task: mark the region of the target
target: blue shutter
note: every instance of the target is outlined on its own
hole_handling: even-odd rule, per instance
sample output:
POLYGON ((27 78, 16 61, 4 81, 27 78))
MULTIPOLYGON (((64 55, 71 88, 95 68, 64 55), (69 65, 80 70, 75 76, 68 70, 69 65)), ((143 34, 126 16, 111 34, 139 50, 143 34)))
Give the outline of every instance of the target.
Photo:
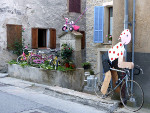
POLYGON ((94 43, 103 43, 103 32, 104 18, 104 6, 96 6, 94 10, 94 43))

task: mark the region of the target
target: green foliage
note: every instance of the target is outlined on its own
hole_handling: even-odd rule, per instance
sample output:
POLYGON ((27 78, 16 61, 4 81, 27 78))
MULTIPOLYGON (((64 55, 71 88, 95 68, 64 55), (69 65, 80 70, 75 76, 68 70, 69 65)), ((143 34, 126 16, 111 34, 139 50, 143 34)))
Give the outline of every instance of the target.
POLYGON ((112 35, 108 34, 107 36, 106 34, 106 39, 107 37, 109 41, 112 41, 112 35))
POLYGON ((9 45, 9 47, 13 52, 15 54, 18 56, 22 54, 22 51, 23 45, 21 40, 15 40, 13 44, 11 45, 9 45))
MULTIPOLYGON (((54 70, 54 66, 53 68, 50 64, 49 66, 49 61, 45 61, 44 64, 28 64, 26 61, 18 63, 14 60, 12 60, 8 62, 10 65, 15 64, 17 64, 24 68, 25 67, 30 66, 38 68, 42 68, 46 70, 54 70)), ((57 70, 62 71, 73 71, 74 69, 75 68, 71 66, 68 68, 66 68, 62 66, 58 66, 57 70)), ((72 65, 73 65, 73 64, 72 63, 72 65)))
POLYGON ((24 62, 19 63, 20 66, 24 68, 25 67, 30 66, 26 61, 24 62))
POLYGON ((94 71, 92 70, 90 70, 90 75, 94 75, 94 71))
POLYGON ((67 71, 71 71, 75 70, 71 67, 67 68, 60 66, 58 66, 58 70, 60 71, 64 71, 62 72, 67 71))
POLYGON ((62 59, 66 62, 64 63, 68 63, 70 60, 73 52, 73 48, 66 44, 62 44, 61 55, 62 59))
POLYGON ((55 69, 48 64, 46 63, 42 64, 40 64, 40 67, 44 69, 47 69, 51 70, 55 69))
POLYGON ((12 60, 7 63, 11 65, 14 64, 19 64, 15 61, 17 60, 12 60))
POLYGON ((88 62, 84 62, 83 64, 82 62, 82 67, 85 69, 90 69, 91 68, 91 64, 88 62))
MULTIPOLYGON (((22 40, 15 40, 13 44, 11 45, 9 45, 9 47, 13 52, 15 54, 18 56, 22 54, 23 53, 24 43, 25 40, 21 41, 22 40)), ((28 54, 28 51, 26 49, 24 50, 25 54, 28 54)), ((28 43, 28 45, 29 45, 29 44, 28 43)))

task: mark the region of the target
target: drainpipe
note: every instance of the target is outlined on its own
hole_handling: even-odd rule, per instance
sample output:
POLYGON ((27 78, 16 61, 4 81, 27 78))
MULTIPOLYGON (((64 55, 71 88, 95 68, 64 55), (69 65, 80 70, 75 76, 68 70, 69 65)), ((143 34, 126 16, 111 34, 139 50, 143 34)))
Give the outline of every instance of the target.
MULTIPOLYGON (((125 5, 124 3, 125 7, 124 5, 125 8, 124 15, 125 13, 124 18, 124 29, 128 29, 128 0, 126 0, 124 1, 125 5)), ((127 61, 127 45, 125 45, 125 51, 126 49, 125 57, 125 61, 127 61)))
MULTIPOLYGON (((133 25, 132 38, 132 61, 134 64, 134 47, 135 33, 135 0, 133 0, 133 25)), ((132 81, 133 79, 133 74, 134 76, 133 71, 133 70, 132 68, 131 79, 132 81)))

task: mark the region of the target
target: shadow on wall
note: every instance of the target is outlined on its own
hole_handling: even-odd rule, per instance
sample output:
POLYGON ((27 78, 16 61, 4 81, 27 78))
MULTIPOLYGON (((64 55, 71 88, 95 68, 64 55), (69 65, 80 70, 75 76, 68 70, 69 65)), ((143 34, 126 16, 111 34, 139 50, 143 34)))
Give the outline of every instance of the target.
MULTIPOLYGON (((134 58, 135 63, 133 64, 138 65, 143 69, 144 74, 142 75, 143 74, 138 75, 134 75, 134 80, 137 81, 142 88, 144 92, 144 107, 149 108, 150 108, 150 98, 149 100, 150 96, 149 94, 150 90, 150 81, 149 83, 150 79, 150 75, 149 77, 150 71, 150 65, 149 67, 150 63, 150 58, 149 60, 150 56, 150 53, 135 53, 135 60, 134 58)), ((128 61, 131 61, 131 57, 132 53, 128 53, 128 61)))

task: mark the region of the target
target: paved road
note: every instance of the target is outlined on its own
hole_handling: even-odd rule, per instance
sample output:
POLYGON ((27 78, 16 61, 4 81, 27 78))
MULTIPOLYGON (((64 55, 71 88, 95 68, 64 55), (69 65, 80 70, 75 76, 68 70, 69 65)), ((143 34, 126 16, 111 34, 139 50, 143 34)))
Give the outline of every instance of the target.
POLYGON ((43 94, 39 92, 37 92, 27 89, 23 89, 18 87, 12 86, 1 86, 0 84, 0 113, 106 113, 106 111, 101 111, 92 107, 68 101, 57 98, 43 94))

